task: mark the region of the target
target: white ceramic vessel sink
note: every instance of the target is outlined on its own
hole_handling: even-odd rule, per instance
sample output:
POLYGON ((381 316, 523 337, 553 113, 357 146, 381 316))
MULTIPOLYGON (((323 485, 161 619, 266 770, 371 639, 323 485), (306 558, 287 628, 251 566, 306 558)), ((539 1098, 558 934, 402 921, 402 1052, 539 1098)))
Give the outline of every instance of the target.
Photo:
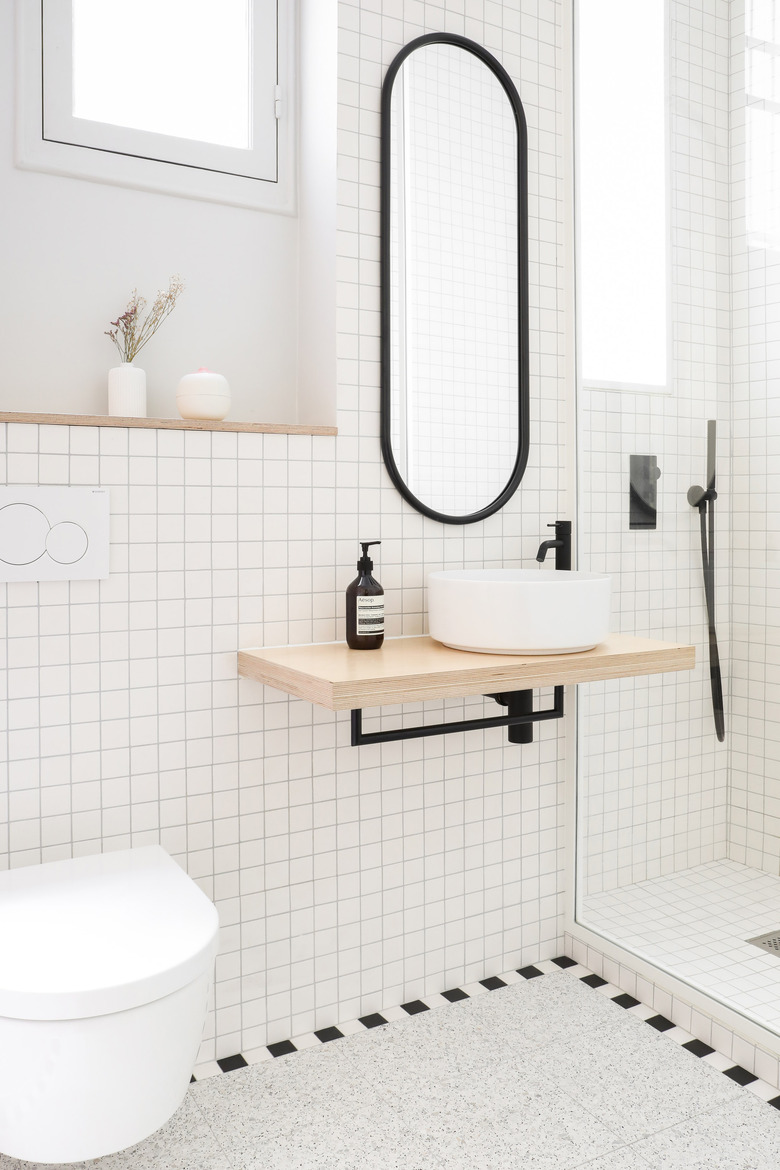
POLYGON ((429 602, 429 625, 431 637, 453 648, 474 652, 525 654, 569 653, 590 650, 604 640, 609 632, 611 579, 608 575, 575 571, 494 569, 480 570, 433 571, 428 578, 429 602))

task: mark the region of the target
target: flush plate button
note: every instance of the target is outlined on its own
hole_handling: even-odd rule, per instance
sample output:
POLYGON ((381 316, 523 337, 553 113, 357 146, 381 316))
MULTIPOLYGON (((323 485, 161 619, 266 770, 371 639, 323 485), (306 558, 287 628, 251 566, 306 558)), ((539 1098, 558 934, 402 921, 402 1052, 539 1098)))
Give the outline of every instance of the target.
POLYGON ((0 487, 0 582, 107 578, 109 569, 109 492, 105 489, 86 487, 11 487, 0 487))

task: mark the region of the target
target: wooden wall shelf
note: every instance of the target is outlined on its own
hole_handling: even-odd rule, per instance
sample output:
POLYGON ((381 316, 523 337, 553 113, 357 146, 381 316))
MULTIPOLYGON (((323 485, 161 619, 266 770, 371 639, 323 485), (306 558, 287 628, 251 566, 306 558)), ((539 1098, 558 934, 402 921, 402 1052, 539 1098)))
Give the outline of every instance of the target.
POLYGON ((334 711, 419 701, 548 687, 692 669, 695 663, 695 647, 615 633, 592 651, 570 654, 521 656, 471 653, 450 649, 427 636, 387 639, 379 651, 351 651, 344 643, 326 643, 239 651, 238 673, 334 711))
POLYGON ((224 421, 188 420, 177 418, 144 418, 92 415, 79 415, 12 412, 0 412, 0 422, 48 425, 57 425, 199 431, 214 431, 248 433, 334 436, 338 433, 336 427, 293 424, 224 421))

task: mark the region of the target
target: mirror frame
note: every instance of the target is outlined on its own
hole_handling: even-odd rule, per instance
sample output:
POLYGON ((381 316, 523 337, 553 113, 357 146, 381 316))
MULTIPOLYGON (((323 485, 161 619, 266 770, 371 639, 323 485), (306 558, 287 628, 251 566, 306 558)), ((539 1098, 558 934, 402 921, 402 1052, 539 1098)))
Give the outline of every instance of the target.
POLYGON ((425 516, 447 524, 468 524, 483 520, 501 509, 517 491, 526 468, 529 452, 529 334, 527 125, 521 99, 512 79, 497 59, 479 43, 459 35, 440 32, 418 37, 403 47, 389 66, 383 83, 381 104, 381 448, 385 465, 392 481, 404 499, 425 516), (390 222, 391 196, 391 109, 394 82, 405 60, 417 49, 430 44, 446 44, 456 46, 474 55, 488 67, 500 83, 511 105, 517 129, 518 231, 518 339, 519 358, 518 401, 518 451, 511 475, 502 491, 490 504, 478 511, 464 516, 451 516, 432 509, 413 494, 401 475, 393 455, 391 437, 391 254, 390 222))

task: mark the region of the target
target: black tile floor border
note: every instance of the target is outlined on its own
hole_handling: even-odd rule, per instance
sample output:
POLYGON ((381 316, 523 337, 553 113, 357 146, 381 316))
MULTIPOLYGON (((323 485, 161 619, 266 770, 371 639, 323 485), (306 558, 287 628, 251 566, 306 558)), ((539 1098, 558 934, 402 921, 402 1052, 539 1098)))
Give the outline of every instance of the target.
POLYGON ((577 961, 567 956, 560 956, 560 957, 553 959, 552 962, 562 969, 566 969, 577 965, 577 961))
POLYGON ((402 1009, 409 1015, 415 1015, 430 1010, 429 1006, 421 1000, 415 1000, 401 1005, 402 1009))
MULTIPOLYGON (((721 1071, 724 1075, 740 1086, 746 1087, 760 1078, 737 1064, 721 1071)), ((221 1072, 233 1072, 249 1066, 247 1061, 241 1053, 216 1060, 221 1072)), ((694 1056, 700 1059, 712 1054, 717 1050, 695 1038, 680 1045, 694 1056)), ((267 1045, 268 1053, 275 1058, 299 1051, 291 1039, 267 1045)), ((677 1027, 672 1021, 656 1013, 643 1021, 661 1034, 677 1027)), ((323 1044, 345 1036, 336 1025, 315 1031, 313 1035, 323 1044)), ((641 1006, 641 1002, 626 992, 610 997, 613 1003, 627 1010, 641 1006)), ((380 1013, 372 1013, 357 1020, 368 1030, 387 1024, 389 1020, 380 1013)), ((401 1005, 402 1010, 411 1016, 430 1010, 431 1006, 421 998, 401 1005)), ((450 1003, 455 1003, 472 997, 463 988, 453 988, 441 993, 441 997, 450 1003)), ((580 977, 580 982, 594 990, 607 985, 608 981, 592 972, 580 977)), ((505 988, 508 984, 498 976, 492 976, 478 981, 489 992, 505 988)), ((517 969, 517 974, 528 980, 544 976, 545 972, 532 965, 517 969)), ((568 956, 560 956, 551 960, 561 971, 578 965, 576 961, 568 956)), ((780 1094, 770 1099, 767 1103, 780 1111, 780 1094)), ((191 1083, 198 1079, 193 1075, 191 1083)))
POLYGON ((499 976, 494 976, 479 981, 481 985, 489 991, 496 990, 508 985, 499 976))
POLYGON ((274 1057, 278 1057, 290 1054, 299 1051, 291 1040, 286 1040, 280 1042, 274 1043, 267 1046, 269 1053, 274 1057))
POLYGON ((607 984, 607 980, 604 979, 596 974, 591 974, 581 978, 581 982, 590 987, 596 989, 607 984))
POLYGON ((379 1013, 372 1013, 372 1014, 359 1018, 359 1022, 367 1028, 372 1028, 386 1024, 388 1022, 386 1018, 379 1013))
POLYGON ((683 1044, 683 1047, 698 1057, 703 1057, 712 1053, 716 1050, 697 1038, 683 1044))
POLYGON ((670 1020, 662 1015, 658 1014, 647 1019, 645 1022, 660 1032, 665 1032, 675 1027, 674 1023, 670 1020))
POLYGON ((454 988, 441 993, 443 997, 451 1003, 461 1001, 470 998, 467 992, 459 988, 454 988))
POLYGON ((344 1037, 344 1033, 340 1031, 338 1027, 333 1026, 314 1031, 314 1035, 323 1043, 326 1043, 344 1037))
POLYGON ((244 1067, 248 1067, 248 1063, 241 1053, 235 1055, 219 1059, 217 1062, 223 1072, 231 1072, 244 1067))
POLYGON ((736 1065, 724 1071, 724 1075, 728 1077, 740 1085, 745 1086, 750 1084, 759 1079, 756 1075, 751 1073, 740 1066, 736 1065))

